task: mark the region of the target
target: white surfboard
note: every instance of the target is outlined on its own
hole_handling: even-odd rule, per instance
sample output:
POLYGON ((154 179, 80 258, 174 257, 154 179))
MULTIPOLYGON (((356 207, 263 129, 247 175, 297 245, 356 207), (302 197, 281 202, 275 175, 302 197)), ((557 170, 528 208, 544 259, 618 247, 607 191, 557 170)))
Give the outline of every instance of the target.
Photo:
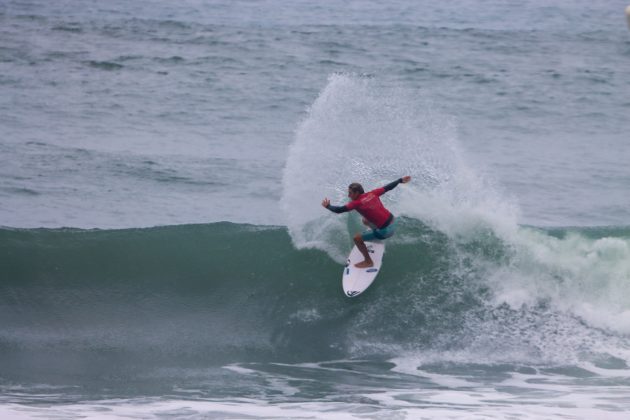
POLYGON ((368 268, 358 268, 353 265, 364 260, 363 256, 355 244, 349 256, 343 273, 342 284, 345 295, 349 297, 354 297, 360 294, 368 288, 375 279, 381 269, 383 256, 385 248, 384 242, 365 242, 374 265, 368 268))

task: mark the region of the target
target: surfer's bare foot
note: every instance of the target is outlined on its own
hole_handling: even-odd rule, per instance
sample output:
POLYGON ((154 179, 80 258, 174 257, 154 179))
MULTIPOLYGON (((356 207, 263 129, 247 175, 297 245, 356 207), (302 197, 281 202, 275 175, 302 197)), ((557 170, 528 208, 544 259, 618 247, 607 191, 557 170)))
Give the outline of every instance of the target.
POLYGON ((355 263, 355 267, 360 268, 368 268, 373 266, 374 265, 372 260, 365 260, 356 264, 355 263))

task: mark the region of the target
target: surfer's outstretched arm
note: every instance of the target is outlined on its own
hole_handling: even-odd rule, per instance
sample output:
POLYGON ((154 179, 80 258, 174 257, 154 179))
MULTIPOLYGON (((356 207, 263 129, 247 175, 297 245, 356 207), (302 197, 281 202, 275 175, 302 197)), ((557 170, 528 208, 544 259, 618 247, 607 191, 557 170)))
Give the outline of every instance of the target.
POLYGON ((326 208, 331 211, 339 214, 340 213, 348 212, 349 210, 345 205, 343 206, 335 206, 330 204, 330 200, 326 198, 322 201, 322 206, 326 208))
POLYGON ((388 184, 383 187, 386 192, 391 190, 395 188, 398 184, 402 183, 406 183, 410 181, 412 177, 408 176, 403 176, 403 177, 396 180, 388 184))

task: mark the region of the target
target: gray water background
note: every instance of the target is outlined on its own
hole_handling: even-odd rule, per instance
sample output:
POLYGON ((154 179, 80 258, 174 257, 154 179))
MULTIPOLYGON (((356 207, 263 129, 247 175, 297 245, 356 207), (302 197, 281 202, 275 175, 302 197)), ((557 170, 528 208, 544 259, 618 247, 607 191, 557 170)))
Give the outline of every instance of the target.
POLYGON ((283 225, 285 217, 277 204, 282 194, 282 172, 295 131, 331 74, 344 73, 373 78, 378 85, 397 87, 454 119, 459 140, 472 168, 494 180, 505 195, 516 199, 521 209, 522 223, 540 226, 628 225, 630 218, 630 166, 630 32, 625 24, 623 1, 526 1, 522 2, 468 1, 454 3, 353 1, 349 2, 149 1, 5 1, 0 6, 0 225, 15 227, 124 227, 228 221, 283 225))

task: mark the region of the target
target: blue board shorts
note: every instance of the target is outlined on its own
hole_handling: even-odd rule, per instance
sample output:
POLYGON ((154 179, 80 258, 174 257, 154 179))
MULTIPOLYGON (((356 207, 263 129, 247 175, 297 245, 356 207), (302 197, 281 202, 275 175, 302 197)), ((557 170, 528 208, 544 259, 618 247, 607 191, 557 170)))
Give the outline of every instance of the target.
POLYGON ((394 235, 395 231, 396 219, 395 217, 390 224, 384 228, 378 229, 379 228, 374 228, 368 231, 363 232, 361 236, 364 241, 384 240, 394 235))

